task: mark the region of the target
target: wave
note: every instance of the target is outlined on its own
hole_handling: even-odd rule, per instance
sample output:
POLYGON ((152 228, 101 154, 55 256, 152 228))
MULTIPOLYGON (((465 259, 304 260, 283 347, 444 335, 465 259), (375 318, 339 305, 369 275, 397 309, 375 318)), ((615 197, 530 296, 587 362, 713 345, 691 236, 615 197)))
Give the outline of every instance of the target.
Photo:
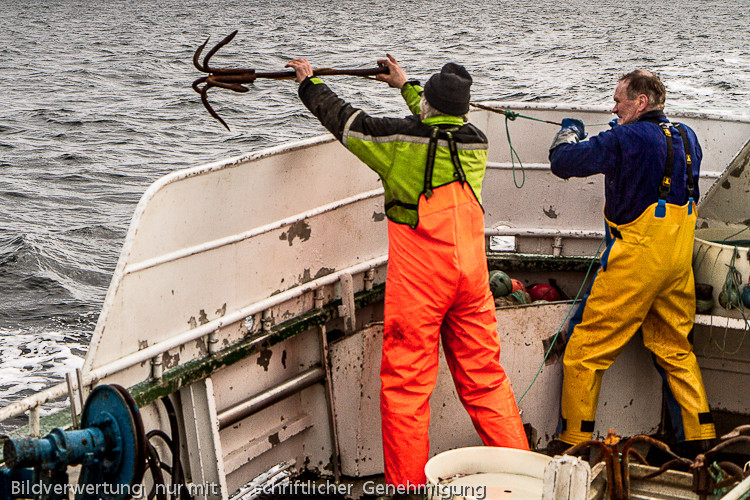
POLYGON ((31 196, 28 195, 22 192, 14 191, 9 191, 5 190, 7 191, 0 191, 0 197, 4 196, 5 197, 17 199, 31 199, 31 196))
MULTIPOLYGON (((43 240, 41 236, 23 235, 0 237, 0 285, 4 298, 0 303, 0 325, 22 320, 27 323, 45 322, 52 318, 69 318, 92 312, 103 300, 103 293, 111 274, 109 263, 87 262, 79 250, 82 241, 91 240, 107 243, 115 240, 117 249, 123 234, 105 227, 74 230, 64 237, 68 239, 64 246, 56 240, 43 240)), ((98 247, 103 248, 107 246, 99 243, 98 247)))
MULTIPOLYGON (((65 331, 51 331, 38 328, 14 328, 0 328, 0 359, 4 360, 0 368, 0 407, 4 407, 11 402, 40 391, 64 380, 65 374, 82 366, 88 342, 85 336, 78 338, 65 331)), ((0 425, 0 431, 5 432, 24 424, 24 419, 20 418, 0 425)), ((50 413, 66 405, 65 400, 44 406, 42 414, 50 413)))
POLYGON ((75 119, 73 120, 65 120, 57 118, 50 118, 52 117, 46 119, 47 123, 67 126, 74 127, 80 127, 84 125, 83 121, 75 119))
POLYGON ((14 127, 7 125, 0 124, 0 134, 11 134, 19 132, 21 129, 17 127, 14 127))
POLYGON ((59 155, 54 159, 67 163, 73 163, 80 164, 85 163, 89 163, 93 160, 89 156, 76 153, 72 152, 67 152, 59 155))
POLYGON ((81 236, 89 238, 110 239, 118 239, 124 236, 124 231, 113 228, 103 225, 92 225, 94 226, 89 226, 65 230, 64 234, 71 236, 81 236))

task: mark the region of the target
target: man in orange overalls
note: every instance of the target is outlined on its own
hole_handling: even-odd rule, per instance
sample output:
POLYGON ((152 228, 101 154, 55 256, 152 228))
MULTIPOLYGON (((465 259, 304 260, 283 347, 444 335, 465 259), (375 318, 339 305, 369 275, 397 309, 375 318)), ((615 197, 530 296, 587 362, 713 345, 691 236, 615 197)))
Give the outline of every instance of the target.
POLYGON ((390 72, 377 78, 400 90, 413 115, 403 118, 373 118, 340 99, 316 76, 306 59, 294 59, 287 65, 295 70, 301 100, 329 131, 382 178, 389 235, 389 261, 386 285, 385 320, 381 374, 381 410, 386 482, 415 488, 425 482, 424 467, 429 456, 429 398, 435 385, 438 369, 439 339, 443 340, 445 354, 460 398, 485 445, 529 449, 510 383, 499 361, 499 348, 494 303, 488 284, 481 189, 487 162, 487 139, 481 131, 468 122, 471 78, 464 67, 450 62, 428 80, 423 91, 418 82, 409 80, 392 55, 378 63, 386 65, 390 72))

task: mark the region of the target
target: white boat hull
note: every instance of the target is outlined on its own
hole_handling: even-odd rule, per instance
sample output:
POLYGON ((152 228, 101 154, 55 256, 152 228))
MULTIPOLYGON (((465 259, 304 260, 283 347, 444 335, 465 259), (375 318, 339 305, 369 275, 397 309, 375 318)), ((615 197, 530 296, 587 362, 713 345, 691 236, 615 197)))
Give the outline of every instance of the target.
MULTIPOLYGON (((278 464, 356 477, 382 473, 378 404, 382 293, 387 267, 387 238, 380 183, 376 175, 329 137, 320 137, 170 174, 148 188, 136 210, 81 372, 84 386, 114 382, 130 389, 142 407, 146 429, 169 427, 157 398, 169 394, 177 403, 185 446, 183 459, 192 482, 219 484, 222 498, 278 464)), ((477 110, 471 120, 490 136, 489 164, 483 193, 487 233, 503 237, 515 252, 490 252, 490 266, 506 266, 527 282, 555 277, 568 294, 574 297, 583 280, 588 257, 593 257, 603 234, 601 178, 559 180, 548 171, 547 149, 556 128, 520 118, 510 124, 513 144, 524 164, 525 185, 516 190, 502 115, 477 110)), ((543 364, 547 341, 566 325, 570 302, 497 310, 503 362, 520 403, 524 419, 535 431, 534 445, 543 449, 557 428, 561 374, 560 359, 543 364)), ((648 355, 636 338, 605 376, 595 435, 604 436, 610 427, 622 435, 655 432, 661 423, 661 385, 648 355)), ((703 145, 705 175, 700 185, 704 193, 750 138, 750 122, 723 117, 688 114, 677 118, 694 128, 703 145)), ((750 353, 746 348, 731 356, 707 354, 707 334, 699 329, 695 337, 712 406, 734 414, 750 415, 750 402, 723 382, 728 371, 745 387, 750 371, 750 353)), ((432 401, 431 454, 479 443, 443 365, 432 401)), ((513 104, 516 111, 554 121, 573 115, 589 123, 609 121, 604 109, 513 104)), ((0 410, 0 420, 23 413, 67 393, 66 386, 58 386, 0 410)), ((33 410, 31 425, 38 425, 38 413, 33 410)), ((591 127, 592 134, 606 127, 591 127)))

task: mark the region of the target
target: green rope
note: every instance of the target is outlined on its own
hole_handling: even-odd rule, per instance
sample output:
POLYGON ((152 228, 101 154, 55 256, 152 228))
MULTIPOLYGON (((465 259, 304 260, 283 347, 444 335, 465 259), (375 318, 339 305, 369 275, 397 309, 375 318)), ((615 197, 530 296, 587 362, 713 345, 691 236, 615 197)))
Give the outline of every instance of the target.
POLYGON ((551 124, 560 126, 562 124, 558 122, 554 122, 547 120, 525 115, 507 109, 503 111, 506 117, 514 121, 518 117, 530 120, 551 124))
POLYGON ((694 273, 701 269, 703 263, 708 253, 711 249, 711 247, 707 245, 701 245, 696 252, 694 259, 693 264, 694 273), (701 255, 701 250, 706 249, 702 257, 701 255))
POLYGON ((735 266, 736 257, 738 253, 737 247, 735 245, 730 262, 727 266, 729 268, 727 272, 721 293, 723 294, 726 300, 726 304, 725 308, 729 310, 733 308, 737 308, 741 310, 743 308, 740 289, 742 285, 742 278, 740 273, 735 266))
POLYGON ((522 118, 546 123, 556 125, 560 127, 561 123, 542 119, 525 115, 512 111, 508 109, 496 108, 484 105, 471 102, 470 105, 475 107, 481 109, 504 115, 506 116, 506 119, 514 120, 519 117, 522 118))
POLYGON ((750 229, 750 226, 743 228, 736 232, 728 236, 722 240, 717 243, 720 243, 725 244, 731 238, 749 229, 750 229))
POLYGON ((585 288, 587 280, 594 265, 597 260, 601 248, 605 241, 603 237, 598 248, 593 256, 581 286, 578 291, 566 315, 552 340, 543 360, 540 365, 538 370, 532 381, 517 402, 519 405, 536 381, 542 370, 563 328, 571 313, 576 306, 580 296, 585 288))
MULTIPOLYGON (((495 108, 488 106, 471 102, 470 105, 481 109, 505 115, 505 123, 506 135, 509 146, 512 166, 513 178, 515 187, 520 189, 524 186, 526 177, 524 168, 521 159, 513 145, 509 131, 508 120, 513 121, 520 118, 561 126, 561 123, 525 115, 506 109, 495 108), (518 162, 522 176, 520 186, 517 180, 516 165, 516 159, 518 162)), ((607 125, 610 123, 599 123, 591 124, 588 126, 596 126, 607 125)))
MULTIPOLYGON (((719 483, 728 477, 721 468, 716 462, 712 462, 708 467, 708 471, 715 485, 719 483)), ((728 487, 718 488, 714 487, 713 491, 713 495, 719 498, 728 492, 728 487)))
POLYGON ((732 257, 729 264, 727 265, 728 269, 719 299, 722 303, 722 294, 726 305, 722 304, 728 311, 736 307, 740 313, 744 322, 743 333, 736 348, 732 351, 728 350, 726 345, 728 332, 728 326, 724 330, 724 334, 721 346, 713 337, 713 327, 709 332, 709 344, 712 344, 721 352, 723 360, 725 355, 733 355, 738 353, 742 347, 749 330, 750 330, 750 322, 745 314, 743 305, 741 299, 740 288, 742 284, 740 272, 735 268, 735 262, 738 251, 737 247, 734 247, 732 257))
POLYGON ((528 304, 526 297, 523 291, 521 290, 517 290, 509 294, 511 296, 517 300, 519 304, 523 304, 524 305, 528 304))
POLYGON ((515 187, 521 189, 525 183, 525 169, 519 156, 512 143, 511 137, 509 132, 508 121, 514 121, 520 114, 505 109, 505 127, 507 140, 509 145, 512 165, 513 178, 515 187), (519 164, 522 175, 521 183, 519 186, 516 176, 516 172, 515 159, 517 159, 519 164))
MULTIPOLYGON (((729 264, 724 264, 728 267, 719 297, 720 305, 728 310, 734 309, 738 310, 744 322, 743 333, 736 348, 730 351, 727 347, 728 327, 724 328, 724 334, 720 344, 714 337, 712 324, 709 330, 709 336, 708 341, 704 347, 703 354, 706 355, 709 346, 714 346, 723 356, 737 354, 740 350, 750 329, 750 322, 745 312, 741 298, 742 277, 735 264, 738 253, 738 245, 745 242, 736 240, 729 240, 750 228, 745 227, 721 240, 711 242, 725 245, 733 243, 732 256, 729 264)), ((697 262, 700 255, 700 247, 696 254, 697 269, 701 267, 710 247, 706 245, 706 251, 701 260, 697 262)), ((712 274, 720 256, 724 249, 720 248, 712 268, 712 274)))
MULTIPOLYGON (((562 125, 561 123, 525 115, 512 111, 509 109, 496 108, 472 102, 470 105, 481 109, 504 115, 511 120, 515 120, 517 118, 522 118, 558 126, 562 125)), ((608 121, 603 123, 598 123, 588 124, 588 126, 600 126, 609 125, 608 121)))

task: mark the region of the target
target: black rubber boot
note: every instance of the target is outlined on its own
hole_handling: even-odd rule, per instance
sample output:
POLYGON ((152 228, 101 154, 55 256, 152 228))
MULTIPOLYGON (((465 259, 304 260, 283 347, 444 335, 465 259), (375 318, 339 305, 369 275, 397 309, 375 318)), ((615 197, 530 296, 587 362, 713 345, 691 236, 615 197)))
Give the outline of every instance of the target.
POLYGON ((554 439, 549 442, 545 451, 545 454, 552 457, 560 455, 563 455, 564 452, 574 446, 570 444, 557 439, 554 439))
POLYGON ((708 451, 716 445, 718 441, 715 439, 707 439, 705 440, 698 440, 686 441, 679 443, 675 446, 675 453, 680 456, 694 461, 698 454, 702 454, 708 451))

